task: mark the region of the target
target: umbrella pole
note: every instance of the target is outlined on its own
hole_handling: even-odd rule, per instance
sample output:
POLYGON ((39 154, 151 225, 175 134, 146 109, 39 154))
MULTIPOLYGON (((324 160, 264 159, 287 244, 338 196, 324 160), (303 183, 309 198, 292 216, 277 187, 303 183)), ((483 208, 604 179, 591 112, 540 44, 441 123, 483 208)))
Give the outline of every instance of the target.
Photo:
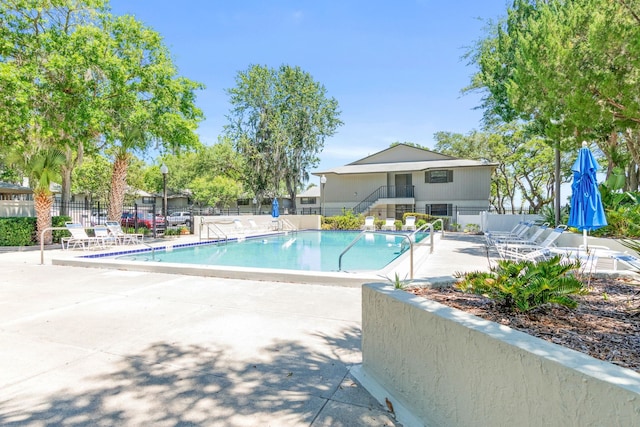
POLYGON ((587 231, 585 228, 583 231, 583 243, 585 250, 585 252, 588 252, 587 235, 587 231))

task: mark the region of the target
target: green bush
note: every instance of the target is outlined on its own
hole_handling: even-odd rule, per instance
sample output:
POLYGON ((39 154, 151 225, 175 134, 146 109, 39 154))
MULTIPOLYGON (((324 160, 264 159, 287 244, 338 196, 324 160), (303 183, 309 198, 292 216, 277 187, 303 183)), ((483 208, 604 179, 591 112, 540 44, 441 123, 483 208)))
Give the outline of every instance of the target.
MULTIPOLYGON (((0 246, 29 246, 36 245, 38 241, 36 226, 36 217, 8 217, 6 218, 0 218, 0 246)), ((64 227, 66 221, 71 221, 71 218, 67 216, 54 216, 52 219, 52 227, 64 227)), ((70 236, 69 232, 65 230, 52 230, 53 243, 60 243, 62 237, 66 237, 70 236)))
POLYGON ((364 223, 364 217, 361 215, 355 215, 352 211, 346 210, 343 215, 337 216, 327 217, 323 217, 323 222, 321 228, 324 230, 359 230, 363 227, 364 223))
POLYGON ((608 236, 620 238, 629 238, 640 237, 640 205, 622 205, 614 209, 606 211, 606 214, 608 225, 590 233, 594 236, 608 236))
MULTIPOLYGON (((71 217, 67 216, 53 216, 52 219, 52 227, 65 227, 65 222, 72 221, 71 217)), ((66 230, 52 230, 53 239, 53 243, 60 243, 62 237, 69 237, 72 235, 66 230)))
POLYGON ((454 286, 461 291, 485 296, 495 301, 504 309, 509 312, 513 311, 526 312, 541 306, 549 304, 557 304, 571 308, 575 308, 578 304, 569 295, 586 293, 586 289, 581 281, 569 273, 573 270, 579 269, 580 265, 579 261, 568 263, 561 263, 560 256, 556 256, 551 259, 535 263, 531 261, 521 261, 499 260, 497 267, 492 268, 490 272, 475 272, 455 275, 463 279, 454 286))
POLYGON ((179 229, 175 228, 167 228, 164 233, 165 236, 168 236, 179 235, 180 233, 179 229))
POLYGON ((36 218, 30 217, 9 217, 7 218, 0 218, 0 246, 28 246, 36 244, 36 218))

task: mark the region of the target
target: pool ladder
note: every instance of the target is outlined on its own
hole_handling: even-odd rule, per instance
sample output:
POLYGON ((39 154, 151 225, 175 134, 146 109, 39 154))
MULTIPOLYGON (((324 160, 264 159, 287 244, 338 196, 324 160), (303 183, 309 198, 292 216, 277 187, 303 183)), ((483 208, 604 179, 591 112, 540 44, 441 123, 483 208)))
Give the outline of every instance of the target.
POLYGON ((204 227, 206 226, 207 234, 207 240, 212 240, 211 233, 214 235, 213 239, 216 239, 218 242, 223 241, 226 243, 228 242, 228 237, 223 231, 216 223, 212 222, 205 222, 203 217, 201 219, 199 234, 200 241, 202 241, 202 232, 204 227))
POLYGON ((434 247, 434 223, 440 222, 444 234, 444 225, 443 220, 440 218, 431 223, 427 223, 423 225, 410 234, 401 234, 396 232, 374 231, 365 230, 360 233, 345 249, 339 256, 338 265, 339 263, 338 271, 342 271, 342 256, 351 249, 361 238, 367 234, 380 234, 397 236, 400 235, 403 237, 403 241, 406 240, 409 242, 410 258, 410 279, 413 280, 414 276, 413 272, 414 270, 413 252, 415 239, 415 235, 419 232, 424 231, 428 228, 429 229, 430 243, 430 253, 433 253, 434 247))

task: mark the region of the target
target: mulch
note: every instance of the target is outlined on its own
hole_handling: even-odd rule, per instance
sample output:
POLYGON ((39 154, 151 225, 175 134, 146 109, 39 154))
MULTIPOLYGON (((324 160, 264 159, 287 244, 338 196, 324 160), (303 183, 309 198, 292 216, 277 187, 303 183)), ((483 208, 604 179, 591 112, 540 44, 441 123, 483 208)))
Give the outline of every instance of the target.
POLYGON ((451 287, 441 288, 419 287, 407 288, 406 291, 475 315, 484 319, 499 323, 548 341, 589 355, 598 359, 640 372, 640 283, 630 278, 591 278, 586 284, 588 288, 588 294, 573 296, 578 302, 578 307, 574 309, 558 306, 541 307, 526 313, 509 313, 487 298, 477 295, 463 293, 451 287))

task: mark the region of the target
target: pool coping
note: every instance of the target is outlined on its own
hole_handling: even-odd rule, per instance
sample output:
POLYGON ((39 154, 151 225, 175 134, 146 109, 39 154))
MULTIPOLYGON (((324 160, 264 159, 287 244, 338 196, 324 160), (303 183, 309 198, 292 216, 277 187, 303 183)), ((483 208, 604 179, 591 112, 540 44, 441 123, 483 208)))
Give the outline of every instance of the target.
MULTIPOLYGON (((272 281, 290 283, 300 283, 336 286, 359 287, 365 282, 387 280, 387 273, 407 261, 408 252, 398 257, 381 270, 361 272, 326 272, 306 270, 292 270, 264 268, 226 266, 219 266, 192 264, 122 260, 113 259, 112 257, 131 254, 150 252, 154 250, 171 250, 175 248, 191 247, 219 243, 218 239, 203 241, 180 243, 168 243, 160 242, 157 246, 146 245, 142 247, 138 246, 128 249, 80 255, 75 257, 55 258, 51 261, 53 265, 149 272, 245 280, 272 281)), ((273 233, 247 236, 236 236, 226 240, 232 242, 245 238, 257 238, 274 235, 273 233)))

